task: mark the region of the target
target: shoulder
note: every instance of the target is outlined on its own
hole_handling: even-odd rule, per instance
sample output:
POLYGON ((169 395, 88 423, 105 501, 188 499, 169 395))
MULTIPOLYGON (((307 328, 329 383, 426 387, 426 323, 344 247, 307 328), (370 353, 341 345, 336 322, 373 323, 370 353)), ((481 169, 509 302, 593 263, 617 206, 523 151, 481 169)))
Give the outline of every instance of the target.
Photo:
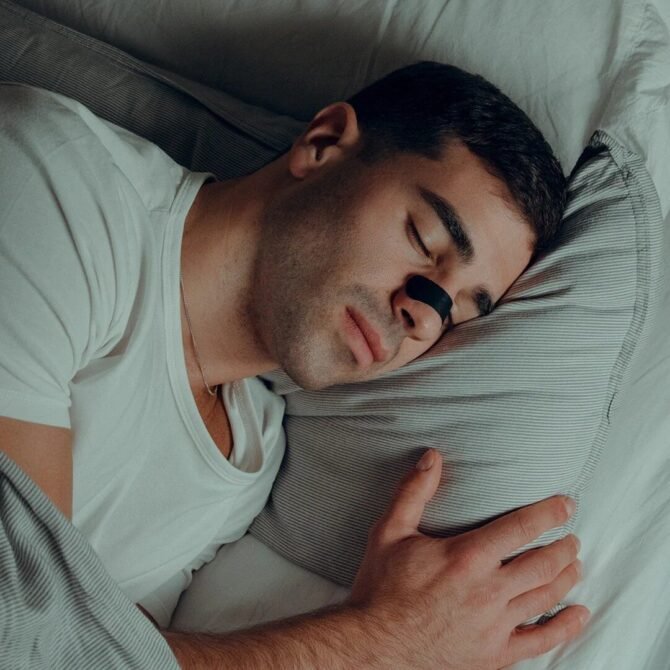
POLYGON ((0 169, 0 186, 5 194, 3 205, 7 206, 9 198, 21 191, 43 190, 51 192, 54 180, 67 182, 61 192, 74 194, 82 191, 83 183, 99 175, 107 184, 112 165, 96 137, 94 130, 85 121, 82 115, 87 111, 83 105, 63 96, 32 86, 2 82, 0 86, 0 151, 4 161, 0 169))
POLYGON ((91 130, 87 128, 81 114, 87 110, 81 103, 48 90, 23 84, 10 82, 0 82, 0 126, 4 140, 23 140, 23 144, 30 144, 42 155, 47 154, 60 146, 63 142, 80 137, 84 134, 91 134, 91 130))
POLYGON ((20 84, 0 83, 0 282, 5 290, 0 304, 14 311, 13 321, 0 324, 5 329, 13 329, 20 335, 17 345, 35 358, 35 371, 51 365, 54 378, 63 389, 73 375, 116 336, 130 310, 138 275, 142 246, 124 203, 125 192, 117 177, 118 171, 81 115, 89 112, 79 103, 45 90, 20 84), (40 329, 31 328, 37 322, 40 329))
POLYGON ((12 82, 0 82, 0 133, 3 152, 9 151, 16 155, 19 163, 46 162, 47 158, 58 163, 60 171, 66 169, 73 175, 88 175, 100 178, 96 180, 103 194, 109 190, 110 180, 132 201, 148 210, 168 210, 179 186, 190 172, 175 162, 155 144, 120 126, 100 117, 79 101, 45 89, 12 82))

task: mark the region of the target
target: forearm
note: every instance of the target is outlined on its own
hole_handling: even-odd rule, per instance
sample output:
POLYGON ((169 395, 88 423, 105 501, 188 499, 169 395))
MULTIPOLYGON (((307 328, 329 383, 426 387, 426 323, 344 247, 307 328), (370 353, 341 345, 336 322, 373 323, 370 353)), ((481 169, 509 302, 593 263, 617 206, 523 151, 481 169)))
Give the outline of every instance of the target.
POLYGON ((311 614, 296 617, 242 631, 219 635, 170 631, 162 631, 183 670, 257 670, 262 667, 277 670, 303 670, 321 668, 332 670, 348 670, 353 667, 369 669, 395 667, 392 662, 388 635, 384 636, 378 622, 361 610, 346 606, 337 606, 311 614))

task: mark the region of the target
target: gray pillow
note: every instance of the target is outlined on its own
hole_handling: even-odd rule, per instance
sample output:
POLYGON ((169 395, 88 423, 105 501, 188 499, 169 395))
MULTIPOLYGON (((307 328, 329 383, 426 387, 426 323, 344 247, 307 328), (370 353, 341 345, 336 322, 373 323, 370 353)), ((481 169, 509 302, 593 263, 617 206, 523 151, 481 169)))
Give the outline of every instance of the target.
POLYGON ((539 260, 521 276, 492 315, 459 325, 413 364, 370 382, 335 387, 317 392, 300 391, 282 371, 263 376, 285 398, 288 451, 268 505, 253 524, 251 533, 293 562, 343 585, 351 584, 363 552, 369 527, 385 508, 398 481, 427 446, 441 450, 446 464, 443 485, 426 510, 422 530, 447 537, 474 528, 509 510, 561 492, 577 498, 578 510, 565 529, 553 529, 526 548, 557 539, 573 526, 579 512, 579 497, 587 486, 607 438, 610 409, 638 345, 645 333, 658 295, 661 270, 662 223, 657 194, 642 161, 603 132, 596 132, 571 176, 564 235, 559 248, 539 260))
POLYGON ((284 150, 304 127, 304 123, 245 103, 221 91, 215 91, 143 62, 112 46, 59 24, 6 0, 0 0, 0 80, 16 81, 48 89, 76 99, 91 109, 95 114, 154 142, 179 163, 195 171, 211 171, 221 179, 232 178, 255 171, 284 150))

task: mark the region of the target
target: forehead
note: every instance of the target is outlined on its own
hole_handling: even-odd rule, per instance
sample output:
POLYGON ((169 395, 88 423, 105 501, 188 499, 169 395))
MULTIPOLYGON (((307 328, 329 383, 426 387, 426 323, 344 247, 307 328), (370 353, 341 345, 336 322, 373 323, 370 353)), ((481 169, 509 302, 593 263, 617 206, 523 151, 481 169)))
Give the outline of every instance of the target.
POLYGON ((453 204, 459 204, 463 211, 458 213, 475 213, 476 205, 481 204, 500 213, 505 210, 505 215, 513 220, 522 220, 517 210, 506 184, 492 172, 485 162, 460 142, 452 142, 444 150, 439 160, 434 160, 420 155, 403 153, 397 155, 383 164, 377 178, 394 183, 394 189, 400 186, 403 192, 410 195, 419 195, 418 185, 447 198, 453 204))

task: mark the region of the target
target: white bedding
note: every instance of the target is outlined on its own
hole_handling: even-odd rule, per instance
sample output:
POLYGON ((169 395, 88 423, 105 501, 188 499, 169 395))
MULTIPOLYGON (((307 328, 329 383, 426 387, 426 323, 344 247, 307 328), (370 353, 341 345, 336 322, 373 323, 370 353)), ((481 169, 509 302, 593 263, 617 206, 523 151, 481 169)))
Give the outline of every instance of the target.
MULTIPOLYGON (((517 101, 541 127, 568 172, 594 129, 602 127, 645 158, 660 195, 663 213, 670 212, 670 0, 558 0, 552 3, 523 0, 438 0, 422 2, 383 0, 229 0, 144 0, 22 0, 20 4, 116 45, 144 59, 267 108, 305 120, 321 106, 348 94, 394 67, 422 58, 441 60, 484 74, 517 101)), ((610 439, 597 472, 582 501, 582 512, 576 530, 583 543, 584 579, 567 601, 587 604, 594 613, 586 633, 575 642, 517 666, 519 670, 668 670, 670 664, 670 485, 670 297, 668 293, 654 342, 645 348, 651 358, 634 364, 635 383, 617 399, 610 439)), ((181 600, 173 621, 179 627, 229 629, 338 601, 347 591, 285 561, 249 537, 221 550, 215 561, 199 571, 181 600)))
POLYGON ((321 106, 346 97, 377 77, 412 60, 432 59, 451 63, 481 74, 499 86, 529 114, 553 146, 566 171, 572 167, 593 132, 600 126, 618 138, 617 126, 632 149, 642 148, 659 187, 664 214, 670 209, 670 162, 666 159, 670 142, 670 125, 658 105, 670 103, 670 69, 667 58, 670 0, 557 0, 549 3, 521 0, 245 0, 18 0, 21 5, 124 49, 135 56, 274 111, 307 121, 321 106), (653 144, 646 141, 652 132, 658 137, 653 144))

